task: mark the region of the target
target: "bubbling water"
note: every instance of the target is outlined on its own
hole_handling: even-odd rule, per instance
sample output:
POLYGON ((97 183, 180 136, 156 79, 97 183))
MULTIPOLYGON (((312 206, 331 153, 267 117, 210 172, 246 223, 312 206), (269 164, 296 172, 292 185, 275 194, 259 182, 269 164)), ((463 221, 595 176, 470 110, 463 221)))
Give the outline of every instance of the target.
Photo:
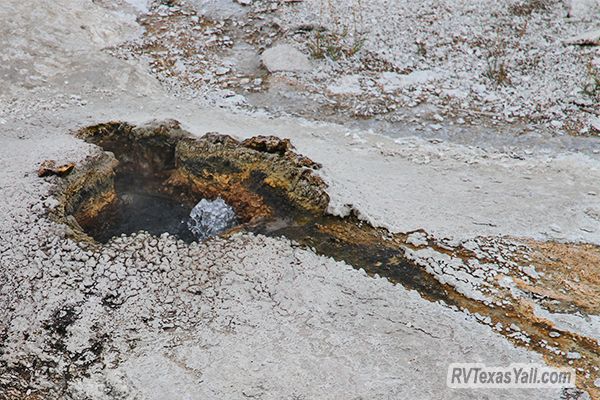
POLYGON ((198 202, 191 211, 187 224, 188 228, 197 240, 204 240, 226 230, 231 228, 237 224, 237 218, 234 210, 221 198, 219 197, 214 200, 203 199, 198 202))

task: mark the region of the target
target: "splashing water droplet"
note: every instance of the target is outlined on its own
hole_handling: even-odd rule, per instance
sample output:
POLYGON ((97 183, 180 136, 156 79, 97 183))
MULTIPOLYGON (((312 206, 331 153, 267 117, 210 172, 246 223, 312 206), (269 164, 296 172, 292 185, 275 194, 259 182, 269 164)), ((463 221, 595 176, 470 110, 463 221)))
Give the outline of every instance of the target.
POLYGON ((220 197, 214 200, 202 199, 192 210, 187 224, 189 229, 198 240, 204 240, 232 227, 236 225, 237 219, 234 210, 220 197))

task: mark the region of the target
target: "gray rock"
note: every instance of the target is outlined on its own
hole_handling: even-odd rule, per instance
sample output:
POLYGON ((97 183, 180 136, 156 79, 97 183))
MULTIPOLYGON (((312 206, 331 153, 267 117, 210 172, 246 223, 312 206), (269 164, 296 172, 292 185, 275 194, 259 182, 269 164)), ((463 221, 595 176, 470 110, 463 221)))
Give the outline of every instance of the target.
POLYGON ((284 71, 297 72, 308 71, 312 69, 311 63, 307 55, 301 52, 290 45, 284 44, 274 46, 264 51, 261 58, 262 63, 270 73, 284 71))
POLYGON ((427 245, 428 243, 427 237, 424 233, 420 232, 415 232, 408 235, 406 242, 415 246, 420 246, 427 245))

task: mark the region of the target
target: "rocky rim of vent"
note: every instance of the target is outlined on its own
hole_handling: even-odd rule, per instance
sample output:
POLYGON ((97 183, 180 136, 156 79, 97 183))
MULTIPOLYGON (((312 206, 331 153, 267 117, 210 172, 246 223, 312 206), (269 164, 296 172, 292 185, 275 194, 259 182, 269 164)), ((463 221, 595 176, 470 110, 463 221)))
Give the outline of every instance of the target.
MULTIPOLYGON (((141 127, 114 121, 81 129, 76 135, 101 147, 107 143, 125 150, 127 157, 147 168, 149 164, 156 163, 149 168, 165 168, 161 163, 174 162, 172 170, 164 177, 165 191, 173 195, 183 193, 196 199, 202 197, 214 198, 221 197, 234 208, 243 221, 249 222, 271 215, 272 211, 262 195, 257 192, 256 185, 265 186, 287 199, 292 205, 320 214, 324 213, 329 202, 324 181, 314 173, 321 165, 295 152, 289 140, 270 136, 257 136, 241 142, 228 135, 208 133, 198 139, 182 129, 176 120, 155 121, 141 127), (163 153, 172 152, 173 160, 167 161, 171 156, 153 154, 158 146, 163 153)), ((89 240, 81 227, 93 223, 103 210, 118 199, 114 184, 115 171, 119 164, 119 155, 108 151, 97 151, 71 174, 63 179, 54 191, 61 204, 52 213, 53 219, 70 227, 72 236, 82 240, 89 240)))

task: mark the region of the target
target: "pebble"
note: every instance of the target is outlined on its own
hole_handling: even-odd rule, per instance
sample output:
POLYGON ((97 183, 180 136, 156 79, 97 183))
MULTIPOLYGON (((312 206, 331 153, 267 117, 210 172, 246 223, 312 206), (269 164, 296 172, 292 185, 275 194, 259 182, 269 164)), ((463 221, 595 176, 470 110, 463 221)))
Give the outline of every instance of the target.
POLYGON ((417 247, 420 246, 427 245, 428 243, 427 237, 424 233, 420 232, 415 232, 408 235, 408 236, 406 240, 407 243, 417 247))
POLYGON ((538 279, 539 277, 539 275, 535 269, 535 268, 527 266, 528 267, 523 267, 523 272, 530 277, 534 279, 538 279))

